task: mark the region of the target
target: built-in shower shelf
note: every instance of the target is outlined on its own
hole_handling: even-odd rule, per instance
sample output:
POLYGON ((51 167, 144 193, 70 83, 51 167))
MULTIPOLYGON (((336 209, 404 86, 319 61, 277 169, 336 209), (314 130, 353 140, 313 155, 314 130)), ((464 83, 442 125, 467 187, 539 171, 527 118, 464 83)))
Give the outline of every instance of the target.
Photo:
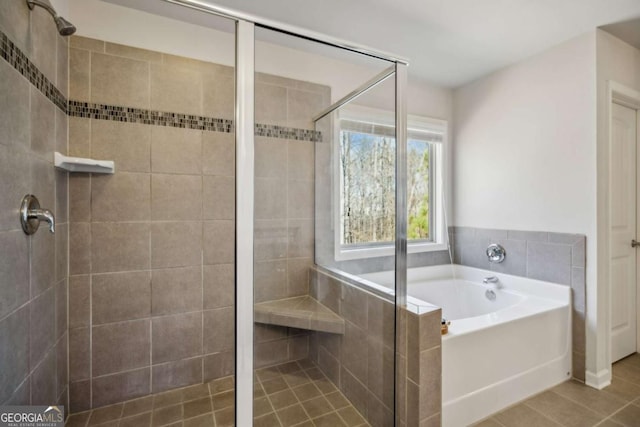
POLYGON ((331 310, 310 296, 297 297, 259 303, 254 305, 254 321, 258 323, 269 324, 310 330, 340 334, 344 334, 345 327, 345 323, 344 319, 336 314, 331 310))
POLYGON ((101 174, 113 174, 115 171, 115 166, 113 161, 107 160, 99 160, 87 158, 71 157, 65 156, 58 152, 54 152, 54 166, 59 169, 65 170, 69 172, 94 173, 101 174))

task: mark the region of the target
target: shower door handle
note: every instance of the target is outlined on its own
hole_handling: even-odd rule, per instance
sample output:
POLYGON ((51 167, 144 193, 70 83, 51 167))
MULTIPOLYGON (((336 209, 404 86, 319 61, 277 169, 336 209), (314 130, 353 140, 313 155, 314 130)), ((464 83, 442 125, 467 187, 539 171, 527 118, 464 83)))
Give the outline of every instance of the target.
POLYGON ((631 246, 632 248, 636 248, 636 247, 640 246, 640 242, 639 242, 634 239, 631 242, 631 246))

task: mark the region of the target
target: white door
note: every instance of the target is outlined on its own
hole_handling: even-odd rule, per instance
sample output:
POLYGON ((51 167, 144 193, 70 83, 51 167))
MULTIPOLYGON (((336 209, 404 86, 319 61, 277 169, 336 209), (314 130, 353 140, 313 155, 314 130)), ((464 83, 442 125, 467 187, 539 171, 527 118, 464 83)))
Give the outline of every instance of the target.
POLYGON ((632 240, 640 240, 636 233, 637 207, 637 156, 636 141, 637 133, 636 110, 613 103, 612 108, 612 127, 610 151, 610 249, 611 323, 612 363, 636 351, 636 275, 637 253, 640 249, 634 249, 631 244, 632 240))

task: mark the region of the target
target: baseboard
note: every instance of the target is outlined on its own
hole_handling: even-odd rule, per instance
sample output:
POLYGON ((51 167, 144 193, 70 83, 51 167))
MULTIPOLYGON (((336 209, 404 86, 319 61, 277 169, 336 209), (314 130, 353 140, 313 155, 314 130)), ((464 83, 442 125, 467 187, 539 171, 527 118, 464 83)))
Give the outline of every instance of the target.
POLYGON ((589 386, 600 390, 606 387, 611 384, 611 369, 604 369, 595 374, 587 369, 585 383, 589 386))

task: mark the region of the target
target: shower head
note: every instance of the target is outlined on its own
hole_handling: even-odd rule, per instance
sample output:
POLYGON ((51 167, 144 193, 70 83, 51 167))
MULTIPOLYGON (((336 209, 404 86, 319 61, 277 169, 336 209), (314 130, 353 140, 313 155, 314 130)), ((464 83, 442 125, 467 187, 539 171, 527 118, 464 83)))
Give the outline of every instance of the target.
POLYGON ((60 16, 56 16, 58 17, 54 17, 54 20, 58 29, 60 35, 65 36, 69 36, 75 33, 76 31, 76 27, 64 18, 60 16))
POLYGON ((33 10, 35 6, 41 7, 48 11, 52 16, 57 27, 59 34, 63 36, 69 36, 75 33, 76 27, 64 18, 58 15, 53 7, 41 0, 25 0, 30 10, 33 10))

